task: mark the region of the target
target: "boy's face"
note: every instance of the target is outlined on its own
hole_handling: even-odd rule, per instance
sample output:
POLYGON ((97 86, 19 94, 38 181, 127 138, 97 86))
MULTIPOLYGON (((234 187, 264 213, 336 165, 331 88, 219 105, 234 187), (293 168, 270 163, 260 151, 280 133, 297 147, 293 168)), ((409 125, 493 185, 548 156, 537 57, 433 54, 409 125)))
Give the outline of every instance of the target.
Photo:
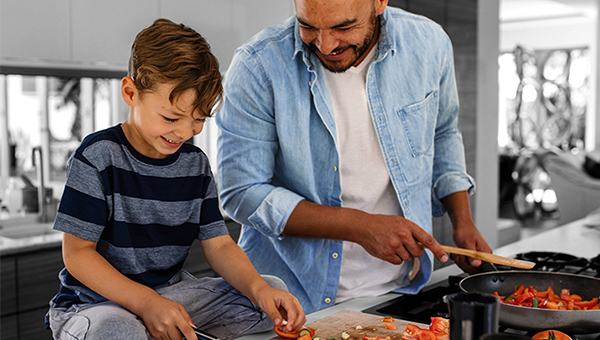
POLYGON ((164 83, 158 84, 153 92, 145 92, 141 97, 131 78, 125 77, 122 82, 122 94, 125 101, 130 107, 130 112, 127 120, 122 126, 128 140, 136 150, 147 157, 159 159, 167 157, 177 151, 185 141, 200 133, 203 128, 206 117, 200 115, 198 111, 193 111, 193 104, 196 98, 195 90, 189 89, 174 99, 172 104, 169 99, 169 95, 175 84, 164 83))

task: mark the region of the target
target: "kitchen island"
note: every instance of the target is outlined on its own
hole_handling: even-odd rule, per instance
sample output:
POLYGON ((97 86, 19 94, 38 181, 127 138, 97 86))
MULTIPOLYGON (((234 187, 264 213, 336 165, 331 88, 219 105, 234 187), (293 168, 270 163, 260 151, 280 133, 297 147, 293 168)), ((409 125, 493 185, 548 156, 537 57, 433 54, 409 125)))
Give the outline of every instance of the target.
MULTIPOLYGON (((494 253, 502 256, 513 257, 519 253, 534 251, 545 251, 560 252, 587 258, 591 258, 600 254, 600 219, 596 216, 590 216, 536 235, 496 249, 494 253)), ((307 324, 343 310, 348 310, 358 312, 398 297, 401 294, 390 293, 375 297, 366 297, 353 299, 307 315, 307 324)), ((434 271, 429 285, 445 280, 449 276, 459 274, 463 271, 454 264, 434 271)), ((260 340, 271 339, 277 335, 274 331, 240 337, 239 340, 260 340)), ((598 335, 588 336, 577 336, 581 340, 593 339, 598 335)))

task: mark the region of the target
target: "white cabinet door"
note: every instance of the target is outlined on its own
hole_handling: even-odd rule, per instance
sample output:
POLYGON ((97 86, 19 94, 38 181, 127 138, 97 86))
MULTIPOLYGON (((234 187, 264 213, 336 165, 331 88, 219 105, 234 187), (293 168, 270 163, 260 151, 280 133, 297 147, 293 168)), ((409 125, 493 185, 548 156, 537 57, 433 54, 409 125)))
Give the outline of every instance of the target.
POLYGON ((223 73, 227 70, 233 56, 235 49, 241 45, 261 30, 270 25, 279 24, 294 13, 293 0, 287 0, 182 0, 178 1, 160 0, 160 15, 178 23, 182 23, 193 28, 205 37, 211 46, 212 51, 220 62, 220 68, 223 73))
POLYGON ((29 62, 33 61, 46 60, 63 62, 71 60, 69 0, 36 1, 30 0, 1 0, 0 5, 0 39, 1 43, 0 56, 4 60, 12 60, 19 59, 29 62))
POLYGON ((211 47, 211 51, 215 55, 219 62, 221 72, 225 72, 232 57, 234 51, 237 46, 234 39, 235 33, 232 26, 232 0, 184 0, 178 1, 164 0, 160 2, 160 16, 171 20, 177 23, 181 23, 192 28, 202 35, 207 41, 211 47))
POLYGON ((158 0, 105 0, 101 1, 93 0, 78 0, 72 1, 73 39, 73 60, 87 64, 92 64, 99 67, 109 64, 111 69, 118 68, 126 70, 131 47, 136 35, 143 29, 151 25, 158 15, 158 0))

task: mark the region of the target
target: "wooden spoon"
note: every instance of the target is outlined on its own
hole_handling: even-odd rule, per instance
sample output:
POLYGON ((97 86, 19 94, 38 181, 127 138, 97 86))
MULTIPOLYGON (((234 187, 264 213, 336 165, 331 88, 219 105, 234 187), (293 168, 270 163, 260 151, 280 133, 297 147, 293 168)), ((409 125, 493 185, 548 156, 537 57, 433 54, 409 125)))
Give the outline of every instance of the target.
MULTIPOLYGON (((483 252, 453 247, 444 245, 440 245, 446 252, 459 255, 463 255, 482 260, 487 262, 504 265, 517 268, 530 269, 534 267, 537 264, 533 262, 509 258, 501 256, 483 252)), ((419 243, 422 247, 427 248, 424 244, 419 243)))

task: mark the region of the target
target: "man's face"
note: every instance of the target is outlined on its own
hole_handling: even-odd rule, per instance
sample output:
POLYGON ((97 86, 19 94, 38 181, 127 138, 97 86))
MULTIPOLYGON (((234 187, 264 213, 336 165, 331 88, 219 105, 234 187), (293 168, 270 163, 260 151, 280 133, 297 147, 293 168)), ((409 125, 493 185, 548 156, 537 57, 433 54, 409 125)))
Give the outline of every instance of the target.
POLYGON ((300 38, 314 51, 321 61, 324 67, 333 72, 343 72, 352 66, 358 65, 375 44, 379 35, 378 15, 382 14, 387 4, 387 0, 296 0, 295 3, 297 19, 299 23, 300 38))

